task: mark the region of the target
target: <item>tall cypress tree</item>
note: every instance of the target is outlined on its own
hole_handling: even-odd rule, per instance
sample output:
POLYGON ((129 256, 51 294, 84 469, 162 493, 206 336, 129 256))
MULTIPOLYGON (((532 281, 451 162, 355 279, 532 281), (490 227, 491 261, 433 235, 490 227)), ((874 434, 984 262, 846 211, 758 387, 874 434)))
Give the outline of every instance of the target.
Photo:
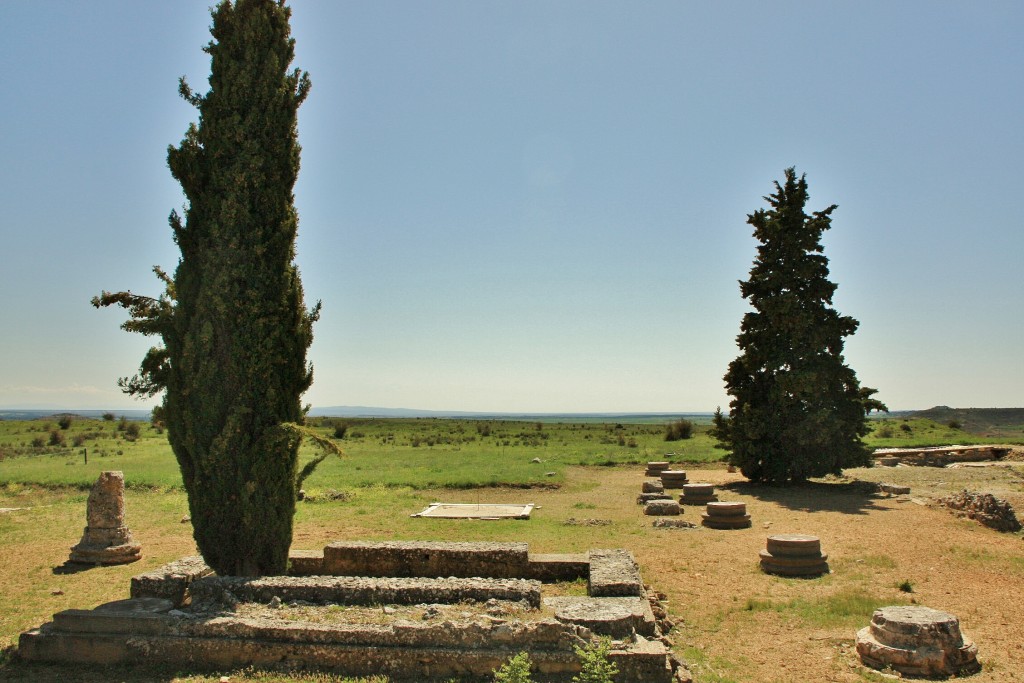
POLYGON ((730 363, 724 379, 731 399, 729 416, 716 412, 714 432, 721 447, 730 450, 729 463, 739 466, 747 479, 780 484, 840 472, 842 468, 867 465, 870 454, 861 439, 869 430, 866 417, 871 410, 886 410, 884 405, 871 397, 877 390, 861 387, 853 370, 844 363, 844 338, 854 333, 859 324, 853 317, 839 315, 831 306, 836 285, 829 280, 828 259, 822 254, 821 235, 829 228, 835 205, 809 215, 804 211, 808 196, 806 179, 792 168, 785 170, 785 184, 775 183, 776 193, 764 198, 771 206, 747 216, 760 245, 748 279, 740 283, 742 295, 754 309, 744 316, 737 342, 742 354, 730 363))
POLYGON ((311 385, 312 371, 305 358, 320 305, 307 311, 294 258, 297 218, 292 190, 298 173, 297 111, 310 89, 307 73, 289 70, 295 41, 290 37, 290 11, 281 0, 224 0, 212 11, 210 91, 196 95, 182 78, 179 93, 199 110, 199 124, 191 124, 179 146, 168 148, 168 166, 187 198, 184 219, 173 211, 169 220, 181 257, 173 278, 155 269, 168 288, 158 300, 123 292, 98 296, 93 305, 122 304, 132 315, 123 328, 162 337, 163 346, 150 349, 137 376, 120 382, 127 393, 150 396, 164 389, 162 412, 187 491, 195 539, 203 558, 221 575, 273 575, 286 570, 297 491, 299 434, 288 426, 302 421, 301 394, 311 385))

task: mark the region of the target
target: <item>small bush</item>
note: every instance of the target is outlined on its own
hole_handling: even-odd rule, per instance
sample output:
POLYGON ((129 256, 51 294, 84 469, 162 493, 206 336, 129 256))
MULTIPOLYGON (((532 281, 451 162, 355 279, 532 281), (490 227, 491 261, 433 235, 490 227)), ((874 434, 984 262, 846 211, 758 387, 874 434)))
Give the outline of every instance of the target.
POLYGON ((102 419, 108 422, 112 422, 116 419, 114 413, 108 412, 107 412, 102 415, 102 419))
POLYGON ((607 638, 599 638, 590 642, 587 647, 574 647, 581 664, 580 674, 572 678, 572 683, 614 683, 614 678, 618 673, 618 667, 607 658, 611 647, 611 641, 607 638))
POLYGON ((340 423, 334 425, 334 439, 344 439, 347 433, 348 429, 348 425, 344 423, 340 423))
POLYGON ((77 434, 72 437, 72 445, 77 448, 82 446, 85 442, 86 438, 84 434, 77 434))
POLYGON ((900 430, 908 433, 912 432, 912 429, 910 425, 906 423, 902 423, 900 426, 900 430))
POLYGON ((139 424, 134 422, 127 425, 124 430, 126 440, 134 442, 138 439, 141 433, 141 428, 139 424))
POLYGON ((666 425, 665 437, 665 441, 676 441, 690 439, 693 434, 694 424, 689 420, 682 418, 666 425))
POLYGON ((950 429, 959 430, 963 428, 962 423, 956 420, 951 420, 947 425, 950 429))
POLYGON ((120 432, 123 432, 127 430, 128 426, 128 422, 127 417, 122 415, 116 429, 120 432))
POLYGON ((54 430, 50 432, 48 444, 51 446, 56 446, 61 447, 65 446, 65 436, 60 430, 54 430))
POLYGON ((891 427, 887 424, 885 424, 876 429, 875 434, 876 437, 885 439, 893 437, 894 433, 891 427))
POLYGON ((901 592, 908 593, 913 593, 914 591, 912 582, 909 580, 905 580, 898 584, 897 583, 897 587, 901 592))
POLYGON ((512 657, 507 661, 498 669, 494 671, 494 683, 533 683, 530 674, 530 669, 531 663, 527 652, 524 651, 512 657))
POLYGON ((72 416, 68 415, 62 415, 58 420, 58 425, 61 430, 68 430, 71 426, 73 420, 72 416))
POLYGON ((31 447, 36 448, 43 448, 46 444, 46 440, 41 436, 37 436, 32 439, 31 443, 31 447))

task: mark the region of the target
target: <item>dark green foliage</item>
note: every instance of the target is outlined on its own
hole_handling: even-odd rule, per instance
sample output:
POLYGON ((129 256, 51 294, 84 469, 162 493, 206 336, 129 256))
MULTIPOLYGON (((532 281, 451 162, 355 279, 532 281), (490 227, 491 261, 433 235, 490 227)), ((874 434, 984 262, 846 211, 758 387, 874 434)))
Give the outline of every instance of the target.
POLYGON ((573 683, 614 683, 614 677, 619 673, 617 665, 610 661, 609 656, 611 649, 611 640, 605 636, 589 641, 586 647, 575 646, 574 650, 581 664, 581 669, 578 675, 572 678, 573 683))
POLYGON ((148 396, 165 390, 162 415, 187 490, 195 539, 206 562, 221 575, 279 574, 286 570, 297 491, 299 431, 293 426, 304 420, 300 397, 313 380, 305 358, 320 305, 307 312, 293 253, 298 221, 291 193, 298 173, 297 112, 311 85, 306 73, 288 70, 294 54, 289 24, 290 10, 276 0, 223 0, 213 11, 209 93, 198 96, 182 78, 179 90, 183 98, 199 109, 199 124, 191 124, 180 145, 168 149, 168 165, 187 198, 184 219, 172 211, 169 222, 182 255, 173 278, 157 267, 154 271, 167 287, 157 300, 124 292, 103 294, 94 305, 123 305, 131 316, 124 329, 162 337, 163 345, 151 349, 142 360, 139 375, 120 381, 126 393, 148 396))
POLYGON ((68 430, 71 426, 73 422, 73 417, 69 415, 63 415, 58 418, 58 425, 61 430, 68 430))
POLYGON ((56 446, 63 447, 65 444, 65 437, 62 432, 57 430, 52 430, 49 435, 48 445, 52 446, 56 446))
POLYGON ((692 421, 683 418, 677 420, 666 425, 665 437, 665 441, 678 441, 692 438, 694 426, 692 421))
POLYGON ((527 652, 523 651, 507 660, 500 668, 494 671, 493 683, 532 683, 533 680, 530 675, 531 661, 527 652))
POLYGON ((844 338, 854 333, 859 323, 850 316, 841 316, 831 306, 836 285, 828 280, 828 260, 822 253, 821 234, 829 228, 835 205, 809 215, 803 210, 808 199, 806 179, 787 168, 784 186, 775 182, 776 192, 765 198, 771 207, 747 216, 760 246, 748 279, 740 283, 742 293, 754 310, 745 314, 737 340, 741 353, 730 365, 724 379, 731 398, 729 418, 717 411, 713 431, 721 446, 731 452, 729 459, 748 479, 774 483, 798 481, 868 464, 870 454, 860 438, 870 432, 866 415, 872 410, 885 410, 885 406, 871 397, 876 390, 861 387, 853 370, 846 365, 843 356, 844 338))

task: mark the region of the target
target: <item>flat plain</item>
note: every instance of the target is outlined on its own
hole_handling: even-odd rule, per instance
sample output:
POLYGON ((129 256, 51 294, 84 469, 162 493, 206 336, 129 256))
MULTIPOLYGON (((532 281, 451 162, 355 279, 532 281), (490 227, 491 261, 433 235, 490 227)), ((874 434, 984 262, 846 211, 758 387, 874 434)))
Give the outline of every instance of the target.
MULTIPOLYGON (((647 583, 668 596, 670 614, 678 624, 670 636, 698 682, 889 681, 859 665, 853 647, 855 635, 878 606, 917 603, 956 614, 966 635, 978 644, 982 671, 970 680, 1000 683, 1019 680, 1024 655, 1019 626, 1024 620, 1024 543, 1020 534, 999 533, 951 513, 934 500, 964 489, 991 493, 1024 510, 1024 463, 1019 452, 988 466, 866 468, 788 488, 756 486, 727 471, 702 424, 689 440, 666 442, 664 424, 606 424, 449 420, 321 420, 313 423, 327 435, 339 434, 346 457, 328 459, 306 483, 306 499, 298 504, 293 548, 313 551, 334 540, 492 540, 529 542, 531 552, 579 552, 598 547, 626 547, 635 554, 647 583), (644 462, 665 459, 680 464, 692 480, 714 483, 720 499, 745 502, 754 522, 750 529, 719 531, 699 527, 700 508, 686 508, 682 519, 699 524, 697 529, 655 529, 635 501, 643 480, 644 462), (787 579, 761 573, 757 559, 768 534, 803 533, 819 536, 832 573, 817 579, 787 579), (435 502, 536 504, 530 520, 451 520, 412 518, 411 514, 435 502), (871 485, 882 481, 911 486, 910 495, 888 496, 871 485)), ((198 672, 187 669, 69 669, 20 663, 15 655, 18 634, 44 622, 61 609, 90 607, 127 596, 130 577, 195 552, 186 499, 165 436, 144 422, 134 438, 123 422, 76 419, 63 431, 56 419, 0 422, 0 542, 5 551, 0 568, 0 646, 5 647, 0 680, 167 681, 341 681, 327 674, 279 674, 250 671, 198 672), (88 489, 100 471, 111 469, 126 473, 128 526, 143 548, 143 560, 130 565, 82 569, 65 565, 70 547, 82 536, 88 489)), ((869 443, 880 446, 992 442, 991 437, 929 420, 910 418, 877 422, 869 443)))

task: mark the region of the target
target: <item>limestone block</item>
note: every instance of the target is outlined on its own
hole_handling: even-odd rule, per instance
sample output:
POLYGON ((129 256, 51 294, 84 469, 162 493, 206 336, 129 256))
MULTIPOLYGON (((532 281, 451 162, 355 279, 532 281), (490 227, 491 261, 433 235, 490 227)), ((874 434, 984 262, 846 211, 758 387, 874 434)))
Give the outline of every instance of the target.
POLYGON ((652 516, 677 516, 681 514, 681 508, 678 502, 670 499, 664 500, 654 500, 647 502, 644 508, 644 514, 652 516))
POLYGON ((646 479, 642 485, 642 492, 647 493, 660 493, 664 492, 664 486, 660 479, 646 479))

